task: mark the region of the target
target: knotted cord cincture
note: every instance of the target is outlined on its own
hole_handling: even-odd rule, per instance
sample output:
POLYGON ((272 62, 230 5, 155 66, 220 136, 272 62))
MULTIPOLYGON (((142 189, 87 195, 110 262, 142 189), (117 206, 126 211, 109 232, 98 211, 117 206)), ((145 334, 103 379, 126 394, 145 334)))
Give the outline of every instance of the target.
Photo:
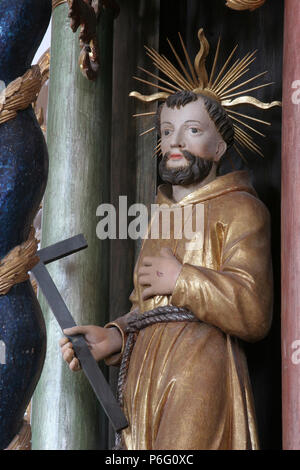
MULTIPOLYGON (((168 305, 169 306, 158 307, 152 310, 145 312, 142 314, 133 314, 129 320, 125 331, 128 335, 120 367, 117 388, 117 394, 118 402, 122 408, 124 405, 124 392, 131 354, 137 337, 140 330, 157 323, 182 322, 198 322, 199 320, 188 310, 184 308, 168 305)), ((121 432, 117 432, 116 437, 114 450, 123 450, 122 436, 121 432)))

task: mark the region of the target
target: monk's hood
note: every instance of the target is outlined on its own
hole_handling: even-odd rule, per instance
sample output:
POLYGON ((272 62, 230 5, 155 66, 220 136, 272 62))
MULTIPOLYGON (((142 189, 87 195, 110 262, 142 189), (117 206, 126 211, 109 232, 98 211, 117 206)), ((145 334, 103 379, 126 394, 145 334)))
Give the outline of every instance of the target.
MULTIPOLYGON (((250 181, 250 176, 248 172, 243 170, 244 171, 235 171, 222 176, 217 177, 216 179, 209 183, 187 195, 180 201, 176 204, 183 206, 203 202, 226 194, 231 192, 240 191, 247 192, 257 197, 257 195, 250 181)), ((159 185, 156 202, 159 204, 165 204, 172 205, 175 203, 172 199, 172 187, 170 183, 159 185)))

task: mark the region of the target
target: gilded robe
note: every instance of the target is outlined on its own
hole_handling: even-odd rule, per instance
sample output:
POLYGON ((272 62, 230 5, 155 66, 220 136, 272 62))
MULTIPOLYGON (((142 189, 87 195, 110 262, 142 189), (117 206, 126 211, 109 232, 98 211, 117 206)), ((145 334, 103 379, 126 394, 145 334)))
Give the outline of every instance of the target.
MULTIPOLYGON (((180 207, 202 203, 204 207, 204 240, 191 250, 185 238, 175 239, 171 229, 170 239, 145 239, 134 273, 134 290, 130 298, 133 310, 138 308, 140 313, 168 304, 189 308, 200 321, 195 323, 189 322, 155 324, 140 331, 131 357, 124 397, 124 410, 130 424, 123 432, 123 440, 126 448, 131 450, 142 449, 258 449, 258 442, 253 401, 246 360, 239 339, 252 342, 262 339, 269 330, 272 314, 272 267, 270 251, 270 222, 268 210, 259 199, 250 183, 248 173, 244 171, 236 171, 220 177, 185 197, 178 203, 180 207), (156 296, 145 301, 141 297, 142 287, 138 284, 137 271, 143 256, 159 256, 161 247, 171 247, 177 258, 183 266, 171 296, 156 296)), ((172 206, 171 185, 165 184, 158 189, 157 203, 172 206)), ((129 313, 106 326, 117 326, 126 341, 124 329, 129 313)), ((108 359, 107 364, 117 364, 120 358, 115 355, 108 359)), ((196 246, 199 240, 196 236, 196 246)))

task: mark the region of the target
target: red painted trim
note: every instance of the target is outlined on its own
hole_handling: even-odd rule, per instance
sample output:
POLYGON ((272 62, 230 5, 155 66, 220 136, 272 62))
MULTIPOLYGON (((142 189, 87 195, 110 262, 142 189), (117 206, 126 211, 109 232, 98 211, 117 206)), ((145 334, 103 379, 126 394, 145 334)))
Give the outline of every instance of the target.
POLYGON ((298 90, 300 87, 300 0, 285 0, 284 47, 283 80, 283 113, 282 136, 282 246, 281 254, 282 266, 282 381, 283 449, 300 449, 300 349, 294 341, 300 341, 300 91, 298 95, 299 104, 293 103, 297 89, 292 88, 294 81, 299 80, 298 90), (297 358, 297 349, 299 350, 298 359, 297 358))

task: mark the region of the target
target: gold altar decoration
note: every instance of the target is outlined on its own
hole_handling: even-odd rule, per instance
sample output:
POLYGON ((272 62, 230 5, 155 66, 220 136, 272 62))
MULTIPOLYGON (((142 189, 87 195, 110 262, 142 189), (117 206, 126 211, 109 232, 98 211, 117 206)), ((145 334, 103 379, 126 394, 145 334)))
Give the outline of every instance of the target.
POLYGON ((81 50, 80 51, 78 62, 82 75, 89 80, 96 80, 99 70, 100 65, 99 50, 99 46, 97 36, 97 27, 102 11, 107 8, 113 9, 114 17, 117 17, 119 13, 119 7, 115 0, 52 0, 52 11, 61 4, 68 3, 69 9, 68 17, 72 20, 70 26, 74 34, 80 26, 79 42, 81 50))
POLYGON ((53 10, 60 5, 64 3, 67 3, 67 0, 52 0, 52 10, 53 10))
POLYGON ((37 65, 39 66, 42 78, 42 81, 41 86, 43 86, 45 82, 49 79, 50 73, 50 48, 48 48, 43 54, 38 61, 37 65))
MULTIPOLYGON (((142 71, 159 82, 158 84, 149 81, 135 76, 134 79, 158 89, 157 93, 147 96, 134 91, 128 95, 134 97, 144 102, 150 102, 158 100, 166 100, 168 96, 179 91, 188 90, 208 96, 216 100, 225 110, 233 123, 235 138, 234 148, 243 159, 242 149, 246 149, 263 156, 261 149, 252 136, 243 127, 265 138, 265 135, 250 125, 245 120, 254 121, 266 125, 271 125, 270 123, 232 110, 236 105, 245 104, 262 109, 268 109, 274 106, 281 106, 281 102, 277 101, 265 103, 252 96, 244 94, 273 84, 267 83, 241 90, 240 89, 267 73, 267 70, 241 82, 241 77, 250 70, 249 66, 255 59, 256 51, 246 54, 242 59, 238 59, 230 66, 230 62, 238 46, 236 45, 215 78, 221 41, 219 38, 212 68, 208 76, 205 63, 210 47, 202 28, 198 30, 198 37, 200 44, 200 49, 194 60, 194 66, 179 32, 179 37, 187 65, 186 67, 170 41, 168 43, 180 67, 175 67, 167 57, 158 53, 154 48, 145 47, 148 56, 152 59, 153 63, 157 68, 168 80, 143 68, 137 67, 142 71)), ((136 114, 135 117, 143 117, 157 114, 153 112, 136 114)), ((141 135, 154 131, 155 127, 145 130, 141 135)), ((160 145, 157 146, 156 153, 160 152, 160 145)))
POLYGON ((29 423, 25 420, 23 420, 23 424, 21 429, 19 432, 14 438, 9 445, 5 450, 31 450, 31 427, 29 423))
POLYGON ((29 105, 35 101, 42 85, 42 75, 38 65, 33 65, 24 75, 11 82, 0 94, 0 125, 16 117, 18 111, 26 109, 29 105))
POLYGON ((260 7, 264 4, 266 0, 227 0, 226 5, 227 6, 232 9, 237 10, 248 10, 252 11, 260 7))
POLYGON ((96 80, 98 73, 100 64, 99 57, 99 49, 96 31, 97 25, 100 15, 100 9, 105 6, 105 2, 100 0, 52 0, 52 11, 61 4, 68 3, 69 11, 68 17, 72 20, 70 26, 74 34, 80 26, 80 32, 79 39, 81 51, 80 51, 78 63, 79 63, 80 70, 84 77, 90 80, 96 80))
MULTIPOLYGON (((40 58, 37 65, 40 67, 40 70, 42 78, 41 89, 49 78, 50 78, 50 48, 48 48, 40 58)), ((46 128, 44 125, 44 113, 42 108, 38 108, 37 105, 38 97, 37 95, 35 102, 34 101, 33 106, 39 125, 40 125, 43 132, 46 133, 46 128)))
POLYGON ((113 10, 115 19, 118 15, 120 9, 118 4, 113 0, 52 0, 52 6, 53 10, 62 3, 68 3, 69 9, 68 17, 72 20, 70 26, 74 33, 80 28, 79 40, 81 51, 80 51, 78 63, 83 76, 89 80, 96 80, 100 66, 100 55, 97 34, 97 27, 102 11, 108 8, 113 10))
POLYGON ((79 66, 82 74, 89 80, 95 80, 97 77, 100 65, 99 50, 97 35, 97 26, 100 15, 100 4, 99 0, 68 0, 69 9, 69 13, 68 15, 71 20, 71 30, 75 33, 80 26, 79 42, 81 50, 79 56, 79 66))
POLYGON ((13 285, 23 282, 29 279, 28 271, 29 271, 39 262, 39 258, 36 254, 39 241, 35 237, 35 230, 32 226, 28 239, 28 240, 12 249, 4 258, 0 260, 0 295, 4 295, 7 294, 13 285))

